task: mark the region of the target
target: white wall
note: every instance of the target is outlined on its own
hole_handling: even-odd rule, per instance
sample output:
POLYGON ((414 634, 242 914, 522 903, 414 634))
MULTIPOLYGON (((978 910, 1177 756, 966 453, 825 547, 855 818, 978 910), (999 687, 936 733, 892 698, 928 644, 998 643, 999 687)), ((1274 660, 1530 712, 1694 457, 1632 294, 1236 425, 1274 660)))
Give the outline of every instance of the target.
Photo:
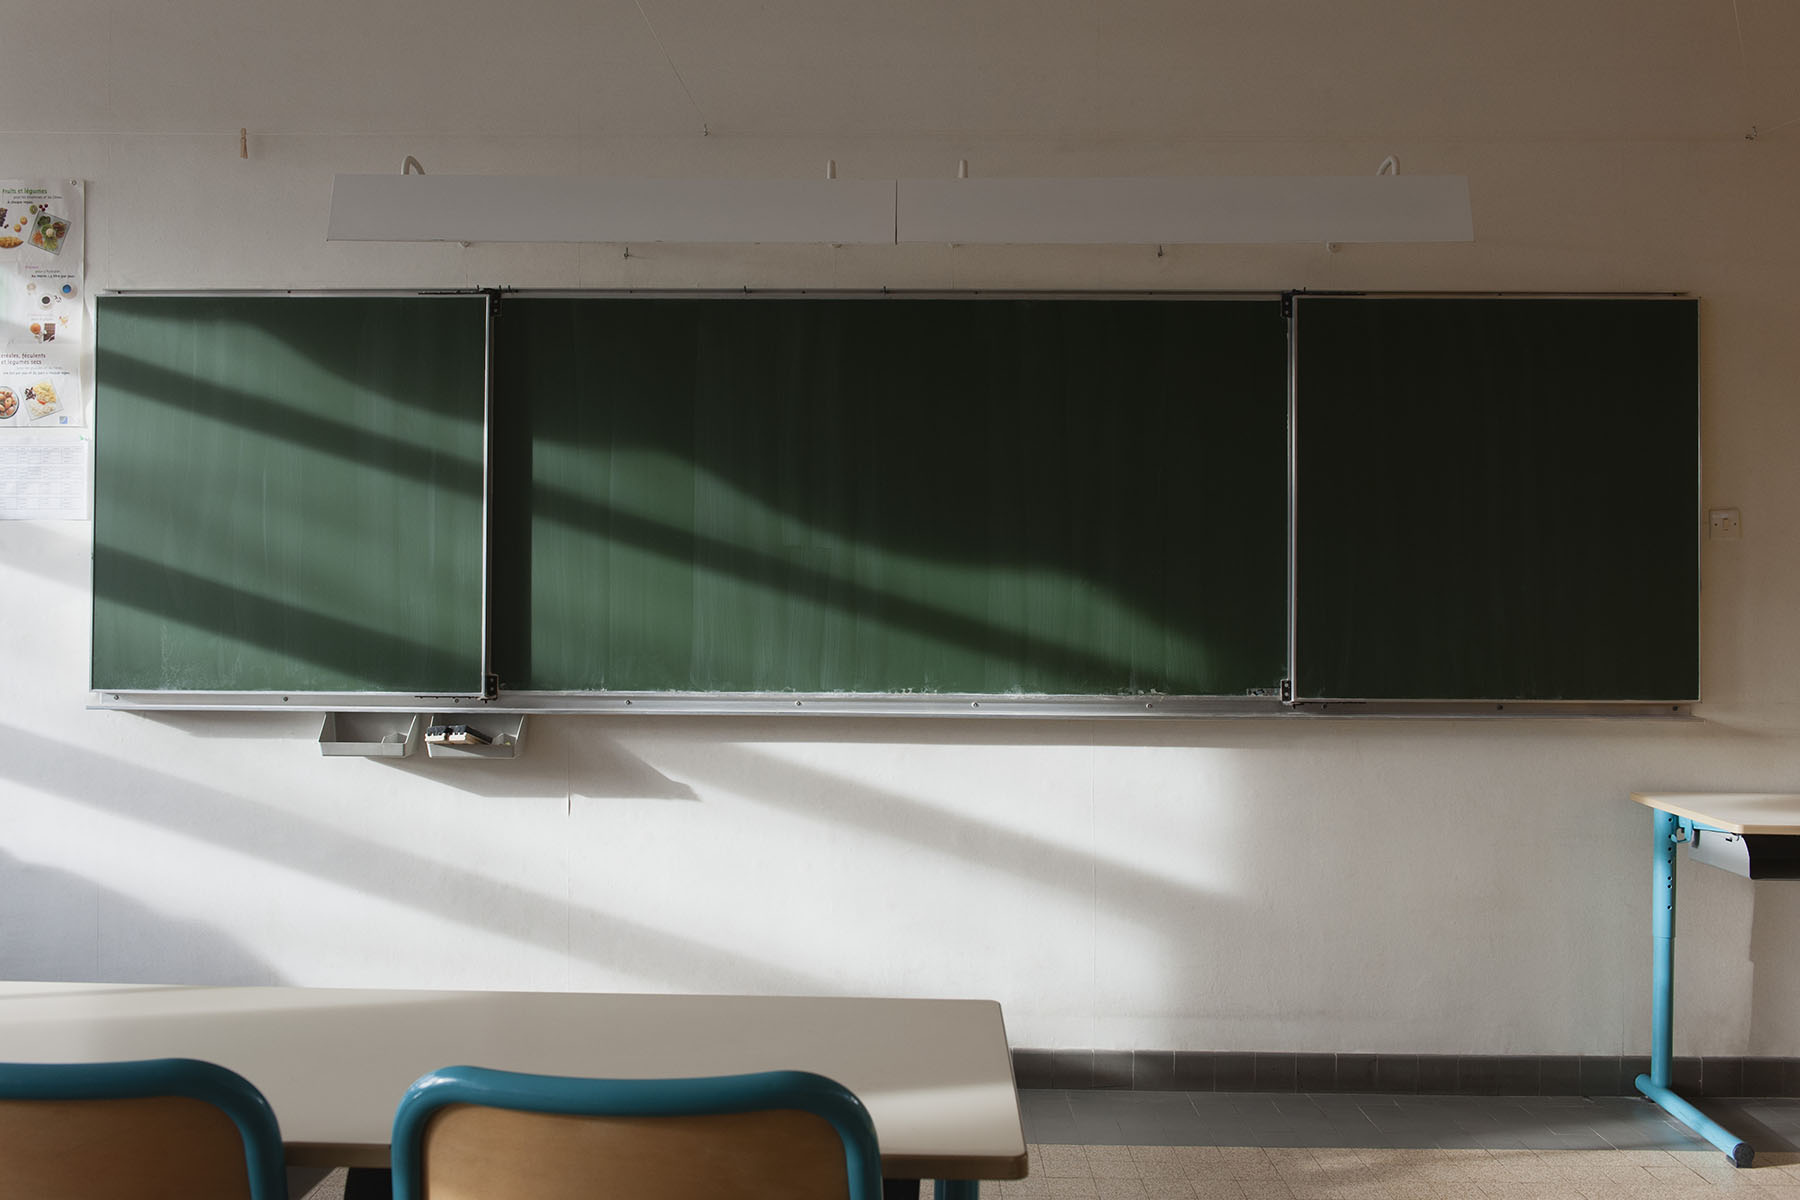
MULTIPOLYGON (((1703 546, 1704 723, 1335 721, 1055 722, 604 718, 536 720, 522 760, 504 765, 321 761, 314 718, 291 714, 148 716, 86 711, 89 525, 0 523, 0 976, 19 978, 997 996, 1016 1045, 1490 1053, 1644 1053, 1649 1043, 1649 814, 1626 800, 1630 790, 1800 788, 1800 363, 1799 236, 1800 126, 1746 141, 1746 129, 1800 115, 1800 95, 1777 70, 1791 33, 1773 6, 1748 5, 1751 59, 1739 60, 1729 6, 1676 3, 1522 5, 1504 28, 1465 28, 1436 4, 1139 4, 1091 18, 1087 6, 919 5, 920 39, 851 5, 754 5, 770 29, 710 21, 690 2, 646 3, 695 100, 690 105, 628 4, 430 7, 432 23, 407 29, 392 7, 88 0, 63 6, 62 36, 8 49, 13 92, 58 102, 0 113, 0 175, 88 179, 89 287, 448 285, 1688 290, 1702 297, 1704 501, 1743 509, 1744 540, 1703 546), (834 157, 844 177, 946 174, 964 157, 977 174, 1365 173, 1392 152, 1407 171, 1469 174, 1478 240, 1449 246, 1074 248, 580 246, 326 245, 323 231, 332 173, 395 169, 411 153, 433 171, 814 176, 834 157), (495 32, 514 9, 532 42, 495 32), (240 124, 252 126, 250 160, 236 158, 240 124)), ((1682 877, 1677 1052, 1800 1055, 1800 891, 1695 869, 1682 877)))

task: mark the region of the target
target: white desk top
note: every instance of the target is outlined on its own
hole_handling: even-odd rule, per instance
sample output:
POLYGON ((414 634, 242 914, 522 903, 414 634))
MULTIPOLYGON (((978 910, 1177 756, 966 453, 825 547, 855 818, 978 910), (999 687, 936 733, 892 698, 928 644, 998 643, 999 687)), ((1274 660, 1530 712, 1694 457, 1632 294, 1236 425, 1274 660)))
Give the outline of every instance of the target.
POLYGON ((891 1178, 1018 1179, 1026 1176, 1026 1150, 1000 1006, 993 1001, 263 988, 209 988, 0 982, 0 1062, 109 1061, 174 1056, 211 1060, 241 1073, 266 1094, 280 1122, 291 1166, 386 1166, 393 1110, 408 1084, 431 1069, 460 1064, 551 1074, 617 1077, 695 1076, 781 1068, 810 1070, 838 1080, 863 1099, 881 1143, 884 1174, 891 1178))
POLYGON ((1734 793, 1647 793, 1633 792, 1632 798, 1635 802, 1729 832, 1741 834, 1800 834, 1800 794, 1734 793))

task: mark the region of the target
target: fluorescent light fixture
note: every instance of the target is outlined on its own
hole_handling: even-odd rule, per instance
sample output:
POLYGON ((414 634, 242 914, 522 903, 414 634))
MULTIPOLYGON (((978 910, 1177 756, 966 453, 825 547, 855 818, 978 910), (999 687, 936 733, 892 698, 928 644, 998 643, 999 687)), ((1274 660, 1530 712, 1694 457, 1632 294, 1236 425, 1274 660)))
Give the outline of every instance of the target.
POLYGON ((468 176, 379 174, 335 176, 326 240, 500 242, 893 243, 894 185, 893 181, 627 179, 562 177, 468 176))
POLYGON ((369 241, 550 242, 1109 244, 1400 242, 1473 241, 1468 182, 1465 176, 1250 177, 925 180, 694 180, 379 174, 335 176, 327 240, 369 241))
POLYGON ((1466 176, 1337 176, 1159 178, 908 180, 899 182, 896 242, 999 244, 1125 244, 1349 242, 1453 242, 1474 240, 1466 176))

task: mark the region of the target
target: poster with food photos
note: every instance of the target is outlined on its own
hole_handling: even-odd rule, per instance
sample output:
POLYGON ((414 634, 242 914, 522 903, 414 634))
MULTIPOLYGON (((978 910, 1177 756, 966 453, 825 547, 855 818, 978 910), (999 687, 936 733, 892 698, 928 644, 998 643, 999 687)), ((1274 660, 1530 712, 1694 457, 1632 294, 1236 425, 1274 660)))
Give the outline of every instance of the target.
POLYGON ((0 179, 0 431, 85 425, 81 368, 87 309, 83 276, 84 234, 83 187, 79 180, 0 179))

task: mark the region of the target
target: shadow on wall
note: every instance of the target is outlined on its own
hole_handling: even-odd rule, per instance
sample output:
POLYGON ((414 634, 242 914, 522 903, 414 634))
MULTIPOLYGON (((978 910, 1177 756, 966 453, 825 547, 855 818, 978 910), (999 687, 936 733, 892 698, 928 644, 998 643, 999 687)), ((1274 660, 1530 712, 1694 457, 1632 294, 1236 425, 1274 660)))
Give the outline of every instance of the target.
MULTIPOLYGON (((1219 844, 1236 819, 1228 813, 1211 814, 1219 839, 1193 841, 1190 820, 1154 835, 1186 847, 1176 863, 1165 853, 1135 860, 1112 839, 1083 843, 1090 817, 1081 789, 1040 808, 1030 797, 1044 775, 988 765, 921 792, 893 771, 895 759, 857 766, 792 761, 753 746, 707 740, 697 732, 656 760, 696 786, 720 810, 712 822, 684 821, 686 854, 722 888, 739 888, 743 902, 716 917, 720 928, 760 939, 760 880, 732 842, 733 830, 754 829, 793 848, 766 869, 809 872, 815 893, 830 896, 831 924, 884 946, 878 964, 849 964, 841 974, 848 988, 900 993, 989 995, 1070 1021, 1141 984, 1155 993, 1146 1004, 1173 1006, 1216 949, 1203 931, 1235 928, 1253 917, 1219 858, 1219 844), (1097 967, 1084 939, 1097 936, 1106 941, 1097 967), (993 800, 964 808, 956 796, 993 800), (1130 983, 1103 964, 1121 963, 1130 983)), ((607 821, 653 850, 654 840, 617 802, 589 804, 606 758, 587 760, 592 740, 572 760, 573 802, 588 824, 607 821)), ((1078 745, 1056 762, 1077 771, 1088 755, 1078 745)), ((682 904, 676 884, 651 883, 682 904)))
POLYGON ((1753 885, 1753 908, 1749 952, 1754 972, 1749 1026, 1750 1038, 1747 1054, 1789 1054, 1800 1041, 1800 962, 1800 954, 1795 954, 1794 931, 1800 928, 1800 883, 1770 881, 1753 885))
POLYGON ((258 985, 278 985, 288 982, 273 967, 234 938, 205 922, 169 916, 74 872, 25 861, 0 848, 0 906, 9 916, 0 926, 0 978, 60 981, 104 980, 111 982, 258 985), (108 950, 103 945, 108 937, 126 937, 153 949, 153 956, 108 950), (80 937, 71 926, 86 925, 80 937))
MULTIPOLYGON (((64 798, 123 821, 144 823, 273 863, 444 920, 566 954, 572 953, 567 937, 571 906, 554 879, 549 887, 530 887, 488 876, 257 801, 123 761, 74 744, 38 737, 42 753, 29 760, 0 762, 0 773, 29 789, 64 798)), ((803 994, 829 994, 829 980, 802 967, 759 960, 722 945, 611 913, 596 913, 596 944, 582 956, 604 967, 627 961, 650 983, 674 990, 695 990, 723 974, 766 981, 773 990, 803 994)), ((19 731, 0 724, 0 740, 19 731)))

